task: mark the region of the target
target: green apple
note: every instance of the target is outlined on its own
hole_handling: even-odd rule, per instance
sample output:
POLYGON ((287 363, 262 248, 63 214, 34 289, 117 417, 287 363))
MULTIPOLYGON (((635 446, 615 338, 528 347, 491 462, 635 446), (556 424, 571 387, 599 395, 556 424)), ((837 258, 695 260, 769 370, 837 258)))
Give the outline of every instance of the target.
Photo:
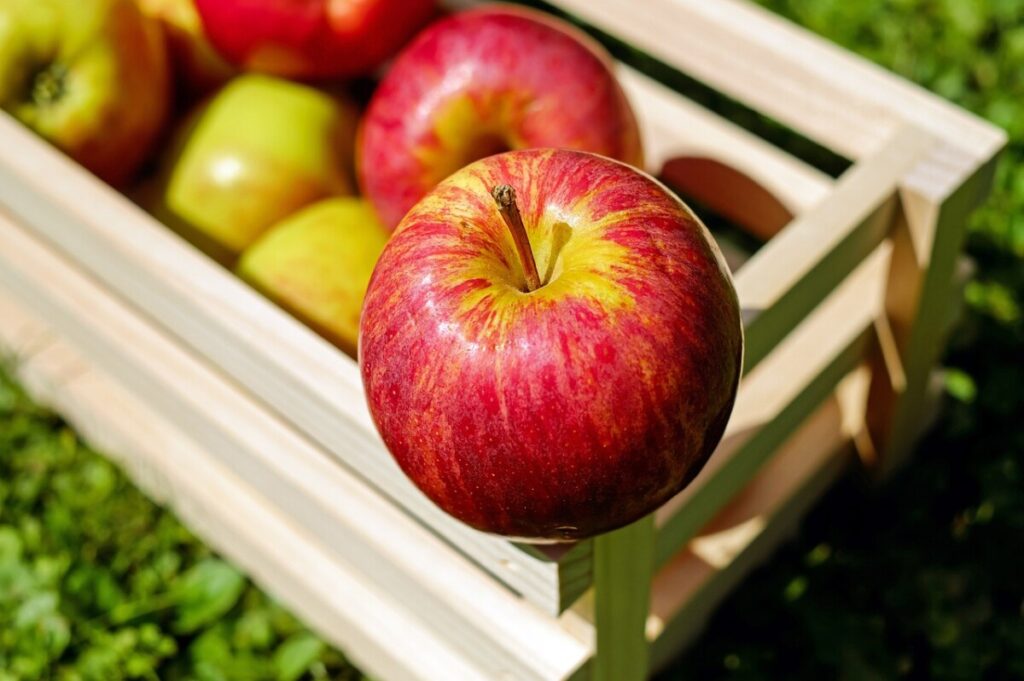
POLYGON ((325 197, 351 194, 350 170, 356 122, 355 109, 343 99, 315 88, 271 77, 253 74, 236 78, 189 115, 176 136, 153 186, 144 191, 141 201, 157 217, 225 264, 230 264, 269 227, 304 206, 325 197))
POLYGON ((241 277, 349 354, 355 356, 362 303, 373 268, 389 237, 367 201, 352 196, 324 200, 308 206, 271 228, 242 255, 236 270, 241 277))
POLYGON ((158 25, 140 12, 131 0, 1 0, 0 5, 0 107, 105 180, 117 186, 126 182, 145 158, 161 130, 167 115, 170 95, 170 79, 165 45, 158 25))

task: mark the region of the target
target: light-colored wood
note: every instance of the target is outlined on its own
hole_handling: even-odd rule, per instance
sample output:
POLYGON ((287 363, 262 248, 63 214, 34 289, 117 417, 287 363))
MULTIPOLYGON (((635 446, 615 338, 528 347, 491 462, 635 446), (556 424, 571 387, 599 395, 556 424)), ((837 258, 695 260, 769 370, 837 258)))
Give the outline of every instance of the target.
POLYGON ((949 300, 956 291, 953 274, 966 232, 968 216, 990 189, 995 169, 995 158, 980 167, 962 186, 952 188, 944 184, 927 184, 927 178, 913 178, 901 192, 901 215, 893 234, 894 250, 886 287, 885 313, 879 324, 889 334, 874 357, 868 421, 871 443, 880 475, 886 475, 903 463, 916 436, 921 414, 922 396, 927 388, 930 374, 942 351, 951 308, 959 308, 960 299, 949 300))
POLYGON ((281 514, 317 542, 339 563, 360 573, 399 602, 414 616, 443 632, 453 648, 471 664, 495 679, 506 673, 515 678, 565 678, 581 667, 592 651, 553 620, 500 586, 422 525, 404 514, 284 423, 278 417, 142 319, 40 241, 0 215, 0 283, 44 318, 51 327, 69 340, 135 397, 168 419, 281 514))
MULTIPOLYGON (((21 353, 18 374, 36 399, 57 409, 88 441, 110 453, 149 496, 172 507, 193 531, 248 573, 262 587, 293 608, 328 641, 344 648, 351 659, 367 672, 381 677, 425 680, 441 678, 488 679, 494 678, 471 666, 438 635, 431 623, 410 618, 401 603, 354 571, 345 569, 299 530, 269 507, 226 468, 212 460, 189 436, 86 362, 83 356, 61 340, 48 346, 56 353, 83 366, 83 371, 70 380, 52 370, 55 364, 21 353), (397 637, 404 645, 396 649, 392 644, 397 637)), ((0 325, 0 348, 19 354, 18 337, 5 325, 0 325)), ((6 316, 14 310, 12 300, 0 289, 0 303, 6 316)), ((18 310, 18 319, 42 327, 41 323, 18 310)))
POLYGON ((649 608, 651 582, 654 570, 654 518, 650 515, 630 525, 596 538, 594 549, 594 604, 597 635, 597 651, 591 663, 591 680, 596 681, 640 681, 648 675, 648 646, 645 631, 649 608))
POLYGON ((652 667, 657 670, 699 633, 716 606, 728 592, 780 542, 786 538, 805 511, 844 470, 851 459, 850 438, 842 432, 843 415, 837 400, 829 397, 786 442, 776 454, 689 544, 686 548, 658 571, 653 582, 651 611, 647 631, 652 643, 652 667))
POLYGON ((338 459, 509 586, 552 614, 565 609, 587 586, 578 576, 587 571, 589 550, 585 545, 554 558, 543 550, 520 545, 473 530, 445 514, 416 489, 386 451, 369 416, 355 363, 47 144, 26 132, 6 114, 0 111, 0 203, 23 224, 68 253, 102 283, 118 293, 150 319, 200 353, 305 432, 338 459), (570 590, 563 588, 561 570, 567 569, 570 590), (88 210, 82 210, 83 197, 88 197, 88 210))
MULTIPOLYGON (((746 340, 745 371, 751 371, 776 344, 858 265, 887 235, 893 220, 896 193, 902 178, 916 166, 933 142, 931 136, 907 126, 901 129, 880 152, 856 164, 839 179, 828 198, 798 218, 754 255, 737 275, 735 282, 745 321, 746 340)), ((854 300, 853 305, 867 305, 854 300)))
POLYGON ((804 213, 825 198, 834 183, 829 176, 628 66, 617 64, 617 75, 636 113, 640 125, 647 170, 656 175, 669 160, 682 157, 706 156, 718 160, 747 175, 778 197, 795 214, 804 213))
POLYGON ((686 489, 662 507, 656 514, 659 527, 655 564, 660 566, 668 560, 737 493, 770 455, 833 390, 841 379, 864 359, 871 341, 872 322, 880 312, 889 245, 883 242, 825 302, 793 330, 763 362, 747 375, 741 385, 734 410, 722 442, 704 469, 686 489))
POLYGON ((894 132, 909 122, 965 151, 971 161, 958 172, 965 177, 978 162, 990 158, 1006 143, 1004 132, 950 103, 749 2, 741 0, 647 0, 635 3, 612 0, 555 0, 557 6, 745 104, 784 123, 808 137, 854 160, 877 153, 894 132))

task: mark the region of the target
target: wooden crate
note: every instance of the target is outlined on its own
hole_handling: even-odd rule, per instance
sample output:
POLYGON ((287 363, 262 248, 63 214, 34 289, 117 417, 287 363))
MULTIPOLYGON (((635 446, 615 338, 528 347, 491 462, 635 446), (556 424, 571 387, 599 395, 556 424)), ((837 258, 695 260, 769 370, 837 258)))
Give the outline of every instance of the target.
POLYGON ((403 477, 373 430, 355 364, 123 198, 0 114, 0 340, 33 393, 52 404, 99 446, 118 458, 147 492, 173 507, 194 529, 372 674, 389 679, 640 679, 688 641, 724 594, 792 528, 802 513, 858 453, 879 471, 899 464, 929 413, 929 382, 958 296, 954 274, 967 216, 988 192, 1002 131, 754 6, 735 0, 557 1, 565 10, 852 160, 851 168, 836 180, 624 65, 616 67, 639 116, 652 173, 679 157, 709 156, 737 169, 776 196, 793 219, 736 272, 748 348, 744 379, 724 441, 698 480, 652 516, 618 532, 553 550, 521 545, 471 530, 437 510, 403 477))

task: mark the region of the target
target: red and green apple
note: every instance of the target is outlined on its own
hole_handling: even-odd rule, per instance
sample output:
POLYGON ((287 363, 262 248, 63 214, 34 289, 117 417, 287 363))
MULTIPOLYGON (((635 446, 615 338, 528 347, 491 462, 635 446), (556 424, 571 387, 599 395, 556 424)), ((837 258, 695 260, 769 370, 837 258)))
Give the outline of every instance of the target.
POLYGON ((149 153, 163 127, 169 107, 170 79, 166 50, 159 26, 141 13, 131 0, 3 0, 0 4, 0 107, 110 184, 124 185, 149 153))
POLYGON ((723 434, 734 401, 741 370, 743 339, 737 295, 719 250, 699 219, 659 182, 625 164, 593 154, 569 150, 532 149, 503 153, 473 163, 440 183, 404 217, 378 261, 366 295, 360 329, 359 359, 370 411, 381 436, 403 471, 441 508, 477 529, 517 538, 554 541, 584 538, 623 526, 647 514, 681 490, 702 468, 723 434))
POLYGON ((304 206, 325 197, 351 194, 350 170, 356 122, 356 110, 345 100, 309 86, 258 74, 246 74, 233 80, 184 120, 155 180, 139 192, 138 201, 157 217, 221 262, 229 264, 272 225, 304 206))
POLYGON ((243 68, 293 78, 349 77, 368 74, 401 47, 436 12, 434 0, 195 0, 207 32, 213 43, 226 58, 243 68))
POLYGON ((365 200, 354 197, 340 197, 320 201, 300 210, 271 228, 244 252, 236 269, 240 276, 327 339, 351 355, 355 356, 363 297, 374 266, 388 238, 388 233, 378 222, 372 208, 365 200))
POLYGON ((500 6, 471 10, 442 19, 428 27, 402 51, 375 92, 364 119, 357 153, 361 189, 375 206, 385 226, 393 229, 406 212, 437 183, 468 163, 500 151, 537 147, 571 148, 602 154, 639 166, 643 161, 637 121, 611 69, 611 60, 601 47, 572 26, 536 11, 500 6))

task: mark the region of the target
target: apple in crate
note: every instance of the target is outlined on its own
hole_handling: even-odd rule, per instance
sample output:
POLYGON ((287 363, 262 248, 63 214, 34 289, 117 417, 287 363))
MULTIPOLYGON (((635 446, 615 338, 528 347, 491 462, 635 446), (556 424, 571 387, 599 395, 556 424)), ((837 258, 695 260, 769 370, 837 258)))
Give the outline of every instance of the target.
POLYGON ((398 50, 435 12, 435 0, 195 0, 207 32, 214 44, 226 58, 244 68, 292 78, 350 77, 367 74, 398 50))
POLYGON ((392 229, 405 213, 438 182, 468 163, 501 151, 534 147, 562 147, 594 152, 642 166, 641 144, 636 119, 611 69, 611 60, 601 47, 572 26, 533 10, 500 6, 471 10, 442 19, 424 30, 399 56, 375 92, 363 121, 358 155, 361 190, 374 204, 384 224, 392 229))
POLYGON ((353 356, 356 352, 360 313, 366 288, 375 264, 389 236, 379 223, 372 209, 365 200, 353 197, 342 197, 319 201, 297 212, 270 229, 242 254, 237 269, 240 276, 326 338, 353 356))
POLYGON ((444 180, 405 216, 380 257, 367 292, 361 323, 359 358, 370 411, 384 441, 402 469, 428 497, 453 516, 483 531, 529 540, 573 540, 612 530, 646 515, 682 489, 702 468, 723 434, 734 400, 741 371, 743 340, 737 296, 717 245, 693 213, 657 181, 623 163, 579 151, 535 149, 509 152, 480 160, 444 180))
POLYGON ((159 26, 141 13, 131 0, 1 0, 0 5, 0 105, 6 111, 107 182, 123 186, 147 156, 166 119, 170 96, 170 79, 166 50, 159 26))
POLYGON ((177 78, 183 91, 192 96, 204 94, 221 85, 235 75, 235 68, 220 56, 206 37, 193 0, 136 0, 142 11, 160 22, 164 29, 177 78))
POLYGON ((157 217, 223 263, 231 263, 269 227, 300 208, 322 198, 352 193, 349 172, 357 113, 345 100, 309 86, 258 74, 246 74, 231 81, 184 121, 154 183, 142 189, 137 199, 157 217))

